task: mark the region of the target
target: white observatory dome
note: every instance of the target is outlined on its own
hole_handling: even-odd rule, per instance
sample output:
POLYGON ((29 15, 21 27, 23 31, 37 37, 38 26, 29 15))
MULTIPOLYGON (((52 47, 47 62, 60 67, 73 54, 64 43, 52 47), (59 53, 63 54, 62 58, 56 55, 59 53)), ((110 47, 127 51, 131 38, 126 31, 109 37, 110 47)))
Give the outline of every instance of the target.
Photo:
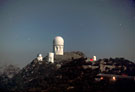
POLYGON ((42 57, 42 54, 38 54, 37 57, 42 57))
POLYGON ((64 43, 64 39, 60 36, 56 36, 53 41, 53 45, 62 45, 63 47, 64 43))
POLYGON ((38 54, 37 57, 38 62, 39 61, 43 61, 43 59, 42 54, 38 54))
POLYGON ((53 51, 55 55, 63 55, 64 53, 64 39, 60 36, 56 36, 53 41, 53 51))

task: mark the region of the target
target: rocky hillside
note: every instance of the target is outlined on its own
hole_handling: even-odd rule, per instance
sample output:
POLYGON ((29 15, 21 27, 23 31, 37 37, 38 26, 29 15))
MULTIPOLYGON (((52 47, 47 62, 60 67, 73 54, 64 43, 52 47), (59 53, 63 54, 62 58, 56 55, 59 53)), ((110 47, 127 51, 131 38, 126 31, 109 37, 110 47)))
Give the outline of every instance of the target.
MULTIPOLYGON (((65 54, 64 53, 64 57, 59 56, 55 56, 55 60, 56 62, 52 64, 53 63, 48 63, 46 60, 46 58, 44 58, 44 61, 40 61, 40 62, 35 59, 29 64, 16 74, 12 79, 8 80, 8 83, 5 85, 0 85, 1 86, 1 90, 20 92, 26 92, 30 91, 39 92, 109 92, 128 91, 126 90, 133 92, 135 91, 135 81, 131 80, 118 80, 114 83, 111 83, 108 81, 107 80, 98 82, 94 80, 96 79, 95 78, 100 71, 100 67, 93 69, 90 66, 93 64, 91 62, 87 62, 84 54, 80 52, 69 52, 65 54), (88 66, 87 68, 83 66, 88 66)), ((100 66, 101 60, 95 62, 95 66, 96 65, 100 66)), ((113 65, 115 61, 108 61, 106 62, 111 62, 112 66, 113 65)), ((129 61, 128 64, 132 63, 133 66, 135 64, 129 61)), ((128 62, 124 61, 126 64, 127 66, 127 63, 128 62)), ((118 61, 121 62, 123 61, 118 61)))
POLYGON ((123 58, 113 58, 115 59, 111 58, 109 59, 99 59, 96 63, 95 61, 95 65, 99 66, 99 67, 103 66, 104 67, 104 71, 102 73, 116 74, 119 75, 125 74, 129 76, 135 76, 135 71, 134 73, 135 69, 135 63, 132 62, 123 58))
POLYGON ((88 88, 88 84, 91 84, 94 79, 94 78, 98 72, 98 70, 91 71, 93 70, 91 69, 85 69, 81 66, 83 65, 87 65, 89 63, 86 63, 84 58, 78 58, 80 59, 75 59, 61 65, 62 64, 55 63, 54 64, 43 62, 36 62, 36 60, 35 60, 16 75, 13 79, 14 84, 12 90, 15 91, 23 91, 27 90, 28 91, 55 91, 59 92, 61 91, 65 91, 65 92, 73 89, 76 90, 80 87, 78 86, 80 85, 84 85, 82 86, 87 88, 86 89, 88 88), (77 86, 76 84, 80 83, 77 86))
POLYGON ((4 90, 4 91, 8 89, 6 88, 9 84, 8 83, 20 70, 20 68, 14 65, 7 65, 0 68, 0 90, 4 90))
MULTIPOLYGON (((66 52, 63 57, 61 56, 55 56, 55 63, 53 64, 46 61, 46 57, 44 60, 45 61, 38 62, 36 59, 34 60, 20 71, 12 80, 14 82, 13 85, 14 90, 21 90, 19 89, 25 90, 29 90, 33 88, 35 89, 37 88, 41 88, 46 89, 44 88, 51 87, 49 86, 56 82, 55 80, 56 80, 59 75, 57 74, 60 74, 60 70, 63 69, 63 68, 66 64, 70 62, 75 61, 82 58, 83 60, 83 62, 85 62, 84 57, 83 59, 84 55, 84 54, 80 52, 66 52)), ((72 67, 76 68, 75 66, 71 64, 72 66, 72 67)), ((81 61, 78 62, 82 63, 82 59, 81 61)), ((72 75, 75 73, 71 74, 72 75)))

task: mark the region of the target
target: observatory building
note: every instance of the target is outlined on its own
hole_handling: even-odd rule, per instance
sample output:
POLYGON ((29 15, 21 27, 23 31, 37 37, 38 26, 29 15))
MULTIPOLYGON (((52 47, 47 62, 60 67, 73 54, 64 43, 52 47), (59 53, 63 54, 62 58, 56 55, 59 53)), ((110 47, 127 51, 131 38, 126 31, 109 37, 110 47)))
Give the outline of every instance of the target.
POLYGON ((64 55, 64 39, 60 36, 56 36, 53 41, 53 52, 49 52, 48 54, 48 58, 47 61, 53 63, 54 63, 54 59, 55 55, 61 56, 64 55))
POLYGON ((38 54, 37 57, 38 62, 39 61, 43 61, 43 59, 42 54, 38 54))
POLYGON ((54 53, 50 52, 48 54, 48 62, 54 63, 54 53))
POLYGON ((96 61, 97 60, 95 55, 94 57, 93 55, 93 61, 96 61))
POLYGON ((64 39, 60 36, 56 36, 53 41, 53 51, 55 55, 63 55, 64 53, 64 39))

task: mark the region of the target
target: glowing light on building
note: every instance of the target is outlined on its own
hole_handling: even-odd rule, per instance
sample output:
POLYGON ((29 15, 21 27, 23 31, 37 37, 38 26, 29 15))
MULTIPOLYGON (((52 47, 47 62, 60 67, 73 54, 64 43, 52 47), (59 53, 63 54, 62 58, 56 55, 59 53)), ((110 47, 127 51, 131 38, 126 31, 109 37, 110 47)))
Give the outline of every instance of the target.
POLYGON ((90 57, 90 61, 93 61, 92 57, 91 59, 90 57))
POLYGON ((100 77, 100 80, 103 80, 104 78, 105 77, 100 77))
POLYGON ((113 81, 116 81, 116 77, 114 75, 112 78, 113 81))

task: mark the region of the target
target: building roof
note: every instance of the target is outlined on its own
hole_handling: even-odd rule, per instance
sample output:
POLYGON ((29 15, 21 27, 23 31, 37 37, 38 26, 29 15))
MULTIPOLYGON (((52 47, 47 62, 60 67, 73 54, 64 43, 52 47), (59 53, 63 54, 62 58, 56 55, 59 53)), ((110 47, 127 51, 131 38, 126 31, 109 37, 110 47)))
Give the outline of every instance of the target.
POLYGON ((64 39, 60 36, 56 36, 53 41, 53 45, 64 45, 64 39))

